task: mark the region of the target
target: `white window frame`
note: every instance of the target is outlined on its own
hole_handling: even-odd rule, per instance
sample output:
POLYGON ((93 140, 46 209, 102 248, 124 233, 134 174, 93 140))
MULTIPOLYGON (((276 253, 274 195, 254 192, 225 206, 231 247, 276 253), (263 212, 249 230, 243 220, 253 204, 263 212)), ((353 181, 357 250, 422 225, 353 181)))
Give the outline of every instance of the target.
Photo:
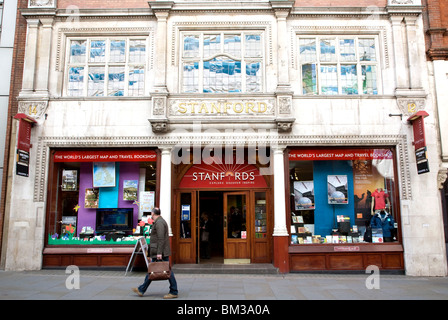
POLYGON ((147 37, 137 36, 107 36, 81 37, 71 37, 67 38, 64 81, 63 92, 64 97, 78 98, 95 97, 140 97, 146 95, 146 81, 149 49, 147 37), (112 67, 124 67, 125 76, 124 83, 123 96, 108 95, 109 73, 109 69, 112 67), (89 68, 92 67, 104 67, 104 78, 103 95, 88 95, 88 84, 89 68), (144 71, 143 88, 142 93, 138 95, 129 96, 129 70, 134 67, 142 67, 144 71), (82 85, 83 87, 81 95, 70 95, 69 88, 69 70, 73 67, 83 67, 84 69, 83 74, 84 80, 82 85), (130 40, 142 40, 145 44, 145 54, 143 62, 130 62, 129 58, 130 40), (90 62, 90 48, 91 42, 96 40, 106 40, 105 54, 105 58, 104 62, 90 62), (81 41, 86 40, 86 48, 85 61, 82 63, 71 63, 71 42, 76 40, 81 41), (111 41, 119 41, 124 39, 125 43, 125 58, 124 62, 110 62, 110 47, 111 41))
POLYGON ((377 96, 382 94, 381 65, 380 46, 378 36, 370 34, 366 35, 358 34, 359 35, 328 34, 320 34, 316 35, 298 35, 297 40, 297 45, 299 66, 300 94, 306 96, 310 95, 325 96, 334 96, 334 95, 322 93, 322 87, 323 77, 321 74, 321 66, 330 65, 336 65, 337 69, 338 95, 347 97, 352 96, 377 96), (342 93, 341 71, 341 65, 356 65, 357 73, 357 80, 358 94, 346 94, 342 93), (302 65, 316 64, 316 77, 317 93, 304 93, 303 89, 303 78, 302 65), (363 93, 362 66, 372 65, 376 67, 376 86, 377 93, 363 93), (300 52, 300 39, 314 39, 316 44, 316 60, 313 62, 302 62, 300 52), (359 55, 359 39, 370 39, 374 40, 375 46, 375 55, 376 59, 373 61, 361 61, 359 55), (336 61, 321 61, 320 57, 321 53, 320 46, 320 39, 331 40, 336 40, 336 61), (355 61, 341 61, 339 47, 341 39, 353 39, 355 43, 355 61))
POLYGON ((266 62, 265 37, 265 32, 258 30, 238 30, 212 31, 182 31, 180 34, 180 40, 179 87, 179 92, 187 94, 218 94, 222 93, 229 94, 237 94, 264 93, 266 89, 265 83, 266 79, 265 60, 266 62), (238 60, 241 61, 241 92, 222 92, 210 93, 204 92, 204 61, 208 61, 220 56, 224 56, 234 60, 238 60), (241 57, 236 57, 224 52, 224 41, 220 42, 221 47, 220 52, 210 56, 204 57, 204 35, 220 35, 223 40, 225 35, 235 35, 237 34, 241 36, 241 57), (196 92, 184 92, 184 63, 189 63, 198 62, 199 66, 198 73, 198 84, 196 92), (260 62, 261 78, 259 91, 255 92, 247 92, 246 73, 246 65, 251 62, 260 62), (260 36, 261 54, 260 58, 246 56, 245 51, 245 47, 246 35, 255 35, 260 36), (184 57, 184 37, 188 35, 191 36, 199 36, 199 57, 184 57))

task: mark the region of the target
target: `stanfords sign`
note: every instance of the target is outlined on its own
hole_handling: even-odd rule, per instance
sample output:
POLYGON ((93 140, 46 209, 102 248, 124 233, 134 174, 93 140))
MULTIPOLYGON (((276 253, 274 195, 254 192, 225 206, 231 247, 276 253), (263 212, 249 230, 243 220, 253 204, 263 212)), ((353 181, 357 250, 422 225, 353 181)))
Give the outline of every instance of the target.
POLYGON ((182 188, 258 188, 266 188, 267 184, 265 179, 259 172, 258 168, 254 165, 248 164, 209 164, 203 163, 199 165, 194 165, 186 172, 181 181, 179 187, 182 188))
POLYGON ((170 115, 175 116, 195 115, 199 116, 214 115, 270 115, 274 114, 274 106, 275 100, 271 99, 261 100, 244 99, 240 100, 235 99, 215 100, 208 99, 196 100, 176 100, 170 100, 170 115))

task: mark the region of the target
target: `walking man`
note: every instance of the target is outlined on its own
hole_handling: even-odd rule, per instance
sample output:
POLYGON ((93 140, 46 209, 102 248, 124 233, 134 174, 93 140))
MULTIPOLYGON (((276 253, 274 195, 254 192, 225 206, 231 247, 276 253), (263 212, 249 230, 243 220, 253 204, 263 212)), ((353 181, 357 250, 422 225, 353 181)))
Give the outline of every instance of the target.
MULTIPOLYGON (((161 217, 161 213, 160 209, 156 207, 152 209, 151 214, 154 221, 152 228, 150 237, 149 254, 150 258, 154 261, 158 260, 169 261, 169 257, 171 253, 170 247, 168 230, 168 226, 165 220, 161 217)), ((171 275, 169 281, 169 288, 170 290, 168 294, 164 296, 164 299, 168 299, 177 298, 178 294, 177 283, 173 272, 171 270, 171 275)), ((132 288, 132 290, 140 296, 143 296, 149 286, 151 282, 149 279, 149 274, 147 274, 144 281, 142 285, 137 288, 132 288)))

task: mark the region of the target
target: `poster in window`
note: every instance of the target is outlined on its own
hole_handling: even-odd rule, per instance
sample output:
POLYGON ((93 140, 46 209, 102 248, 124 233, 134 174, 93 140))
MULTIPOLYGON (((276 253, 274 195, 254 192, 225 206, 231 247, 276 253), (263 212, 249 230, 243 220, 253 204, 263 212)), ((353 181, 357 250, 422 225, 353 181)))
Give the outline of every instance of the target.
POLYGON ((146 213, 150 213, 154 207, 155 199, 155 192, 153 191, 141 191, 140 194, 140 213, 142 214, 146 212, 146 213))
POLYGON ((77 170, 63 170, 62 175, 62 179, 61 190, 64 191, 77 191, 78 189, 77 176, 77 170))
POLYGON ((137 200, 138 190, 138 180, 124 180, 123 183, 123 200, 128 201, 135 201, 137 200))
POLYGON ((85 191, 85 202, 84 207, 87 208, 98 208, 99 200, 99 189, 97 188, 87 188, 85 191))
POLYGON ((347 175, 328 175, 327 178, 328 204, 348 204, 348 179, 347 175))
POLYGON ((189 221, 190 219, 190 215, 191 209, 190 205, 182 205, 181 212, 181 221, 189 221))
POLYGON ((93 187, 97 188, 98 187, 115 187, 116 183, 115 174, 115 162, 93 162, 93 187))
POLYGON ((314 192, 314 181, 294 181, 294 192, 295 210, 311 210, 315 209, 314 192))

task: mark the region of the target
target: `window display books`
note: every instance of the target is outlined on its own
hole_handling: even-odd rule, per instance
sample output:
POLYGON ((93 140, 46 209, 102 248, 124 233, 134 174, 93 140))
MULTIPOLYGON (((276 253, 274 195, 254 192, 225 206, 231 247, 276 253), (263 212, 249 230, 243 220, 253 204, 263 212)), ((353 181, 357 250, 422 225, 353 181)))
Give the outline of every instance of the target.
POLYGON ((135 201, 137 200, 138 190, 138 180, 124 180, 123 183, 123 200, 128 201, 135 201))
POLYGON ((61 190, 64 191, 77 191, 78 189, 78 184, 77 180, 78 172, 77 170, 63 170, 62 173, 62 179, 61 190))
POLYGON ((294 192, 295 210, 311 210, 315 209, 314 192, 314 181, 294 181, 294 192))
POLYGON ((86 189, 85 190, 85 202, 84 207, 87 208, 98 208, 99 202, 99 189, 97 188, 88 188, 86 189))

